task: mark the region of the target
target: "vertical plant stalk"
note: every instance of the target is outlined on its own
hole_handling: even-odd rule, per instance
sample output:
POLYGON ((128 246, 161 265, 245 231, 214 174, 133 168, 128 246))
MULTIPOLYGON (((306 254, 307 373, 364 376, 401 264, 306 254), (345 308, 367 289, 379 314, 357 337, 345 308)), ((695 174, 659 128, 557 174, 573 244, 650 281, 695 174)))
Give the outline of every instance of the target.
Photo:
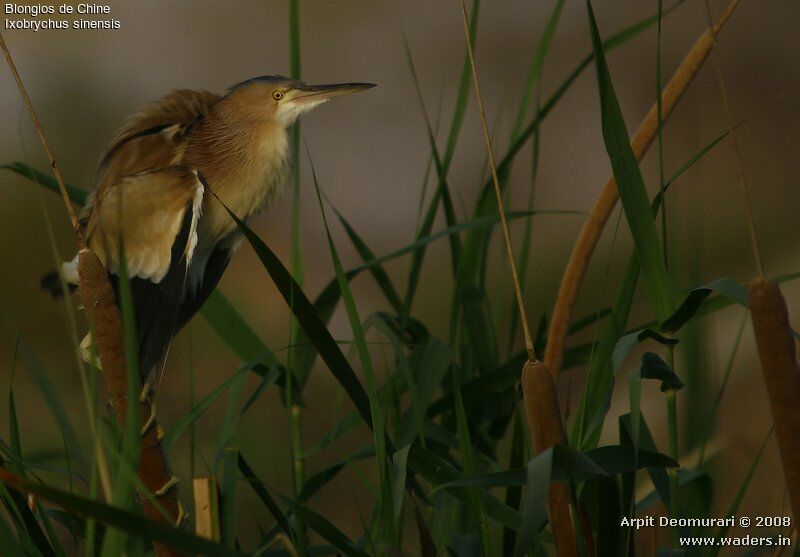
MULTIPOLYGON (((98 352, 103 375, 118 422, 123 430, 128 401, 127 396, 128 384, 121 314, 117 304, 115 293, 108 279, 108 272, 94 252, 85 249, 80 252, 78 268, 79 284, 87 317, 93 328, 93 339, 98 352)), ((147 494, 140 494, 144 514, 153 521, 180 526, 186 517, 184 508, 180 502, 177 479, 173 476, 162 443, 163 431, 155 419, 153 396, 144 396, 133 402, 140 404, 141 428, 141 439, 138 477, 147 490, 147 494)), ((154 544, 158 556, 172 556, 180 554, 161 544, 154 544)))
MULTIPOLYGON (((665 188, 664 150, 663 137, 663 121, 662 60, 662 34, 663 0, 658 0, 657 50, 656 63, 656 90, 657 98, 656 103, 658 130, 657 139, 659 170, 659 190, 661 197, 661 221, 662 247, 665 271, 669 272, 667 198, 665 188)), ((677 462, 679 453, 678 436, 677 390, 671 389, 666 394, 667 425, 670 457, 677 462)), ((669 516, 674 519, 678 519, 679 505, 679 483, 678 472, 676 468, 668 468, 670 501, 669 516)), ((670 344, 665 347, 668 364, 671 370, 675 371, 675 359, 674 346, 670 344)), ((679 528, 671 528, 673 547, 679 547, 679 528)))
POLYGON ((733 143, 737 164, 739 190, 742 197, 751 245, 760 277, 764 277, 765 269, 757 237, 751 203, 749 196, 740 145, 733 120, 726 88, 722 65, 716 38, 717 32, 712 23, 713 19, 709 2, 705 0, 705 4, 712 44, 714 53, 715 66, 721 97, 730 135, 733 143))
POLYGON ((495 158, 490 135, 474 57, 474 52, 470 35, 470 29, 465 0, 461 0, 461 10, 469 60, 472 71, 472 76, 487 152, 501 224, 508 263, 510 267, 511 274, 528 356, 528 360, 532 363, 537 361, 526 313, 510 236, 509 228, 500 187, 495 158))
MULTIPOLYGON (((561 282, 548 333, 544 362, 555 379, 561 370, 568 328, 575 302, 589 263, 604 228, 618 200, 617 182, 611 177, 606 183, 595 202, 576 240, 561 282)), ((710 53, 713 47, 714 35, 720 31, 739 4, 739 0, 733 0, 713 26, 713 31, 707 30, 699 37, 665 87, 662 94, 662 125, 669 117, 710 53)), ((659 128, 658 107, 654 105, 641 123, 631 142, 631 147, 637 161, 641 160, 657 136, 659 128)))
MULTIPOLYGON (((494 154, 483 102, 470 34, 465 0, 461 0, 461 11, 473 81, 487 152, 504 237, 507 259, 510 267, 528 358, 523 367, 521 380, 525 407, 534 447, 537 454, 557 444, 566 444, 566 436, 560 412, 556 387, 546 365, 537 360, 529 328, 510 237, 509 229, 499 182, 494 154)), ((577 549, 570 508, 571 493, 567 483, 555 483, 550 486, 549 501, 550 520, 558 556, 563 557, 577 556, 577 549)))
MULTIPOLYGON (((84 235, 68 196, 67 189, 40 122, 11 55, 3 38, 0 33, 0 45, 48 158, 70 219, 79 251, 79 285, 88 319, 93 326, 93 338, 98 351, 104 378, 119 422, 124 431, 127 402, 127 376, 121 316, 113 289, 108 279, 108 272, 94 253, 90 252, 86 247, 84 235)), ((163 431, 157 424, 150 397, 142 397, 140 414, 146 422, 142 424, 141 446, 138 473, 140 481, 154 497, 142 496, 142 505, 145 515, 153 521, 181 524, 186 516, 178 497, 177 479, 172 475, 166 455, 161 445, 163 431)), ((155 543, 156 556, 161 557, 173 557, 181 554, 160 543, 155 543)))
POLYGON ((85 248, 85 239, 76 214, 71 202, 63 179, 60 170, 57 165, 42 126, 37 115, 8 48, 1 33, 0 36, 0 46, 28 111, 41 142, 52 170, 59 186, 60 193, 64 202, 76 240, 79 250, 85 248))
MULTIPOLYGON (((305 469, 302 426, 303 408, 294 401, 292 386, 293 367, 298 359, 293 357, 298 351, 293 347, 301 331, 297 319, 292 316, 290 328, 290 348, 288 352, 289 361, 287 367, 289 378, 286 391, 287 405, 289 412, 293 486, 296 497, 302 492, 305 482, 305 469)), ((292 170, 292 188, 293 192, 291 233, 292 255, 292 276, 302 288, 304 280, 304 266, 302 257, 300 220, 301 210, 300 169, 299 163, 300 135, 300 124, 298 120, 291 128, 292 170)), ((299 0, 289 0, 289 26, 290 78, 299 80, 301 76, 299 0)), ((305 556, 305 527, 302 521, 297 517, 296 528, 296 540, 300 554, 305 556)), ((307 378, 300 378, 301 385, 307 378)))
POLYGON ((796 522, 800 517, 800 425, 800 367, 797 363, 794 340, 790 326, 786 302, 776 281, 770 278, 758 277, 749 283, 749 299, 754 332, 768 394, 793 516, 796 522))
MULTIPOLYGON (((757 237, 741 151, 731 113, 719 51, 716 42, 716 33, 710 25, 719 87, 737 162, 739 191, 742 197, 751 244, 759 275, 748 284, 748 294, 754 331, 763 374, 768 393, 772 415, 793 516, 796 521, 800 515, 800 428, 800 367, 797 362, 793 333, 790 325, 787 305, 777 282, 773 279, 765 276, 765 268, 757 237)), ((712 17, 710 3, 706 0, 705 5, 709 22, 712 17)))
MULTIPOLYGON (((521 380, 525 410, 531 434, 531 439, 535 454, 539 454, 557 444, 566 444, 566 436, 561 416, 556 387, 552 376, 544 364, 537 361, 524 363, 521 380)), ((570 510, 570 488, 567 482, 551 483, 549 495, 549 516, 558 557, 568 557, 577 556, 576 537, 570 510)))

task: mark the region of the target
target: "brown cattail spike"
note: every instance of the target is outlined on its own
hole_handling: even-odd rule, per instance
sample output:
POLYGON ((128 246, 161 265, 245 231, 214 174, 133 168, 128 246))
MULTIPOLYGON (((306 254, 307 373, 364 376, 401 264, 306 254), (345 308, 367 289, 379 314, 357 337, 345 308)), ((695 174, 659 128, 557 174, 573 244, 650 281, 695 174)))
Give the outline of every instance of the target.
MULTIPOLYGON (((529 362, 524 363, 521 380, 526 415, 531 433, 534 452, 538 454, 558 444, 566 444, 566 437, 561 415, 555 383, 546 366, 541 361, 529 362)), ((565 482, 551 484, 549 499, 549 507, 550 521, 558 556, 563 557, 577 556, 576 539, 570 509, 570 488, 565 482)))
MULTIPOLYGON (((108 279, 108 272, 96 255, 88 250, 81 250, 79 257, 79 284, 87 317, 93 328, 93 338, 99 357, 102 371, 116 415, 124 430, 127 402, 127 376, 122 329, 122 320, 113 289, 108 279)), ((161 442, 163 432, 155 419, 155 407, 147 384, 139 400, 142 423, 140 458, 138 473, 140 480, 153 496, 142 497, 142 505, 145 515, 152 520, 171 524, 179 524, 185 519, 185 512, 178 498, 177 479, 172 475, 161 442)), ((173 557, 181 554, 157 542, 155 548, 157 557, 173 557)))
POLYGON ((768 393, 792 511, 795 521, 800 519, 800 368, 796 360, 795 343, 790 325, 786 302, 776 281, 770 278, 758 277, 749 283, 749 299, 754 331, 768 393))

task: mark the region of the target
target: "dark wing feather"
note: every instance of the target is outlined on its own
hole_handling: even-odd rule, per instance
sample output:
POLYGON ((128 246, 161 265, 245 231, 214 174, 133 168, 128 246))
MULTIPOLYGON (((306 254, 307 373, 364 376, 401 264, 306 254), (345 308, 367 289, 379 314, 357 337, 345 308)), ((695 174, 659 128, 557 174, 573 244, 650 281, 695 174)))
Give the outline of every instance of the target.
MULTIPOLYGON (((139 369, 142 381, 146 381, 153 369, 162 364, 171 340, 176 330, 176 323, 180 302, 184 295, 187 269, 186 248, 190 236, 193 213, 191 203, 186 209, 181 228, 172 245, 170 267, 161 282, 155 283, 148 279, 136 277, 130 279, 131 290, 136 322, 139 350, 139 369)), ((109 272, 109 277, 119 301, 119 280, 115 274, 109 272)))
POLYGON ((213 291, 227 267, 232 254, 230 248, 221 248, 217 247, 212 253, 207 262, 204 272, 202 281, 196 292, 188 292, 184 300, 179 307, 177 321, 175 329, 176 332, 180 330, 201 308, 213 291))

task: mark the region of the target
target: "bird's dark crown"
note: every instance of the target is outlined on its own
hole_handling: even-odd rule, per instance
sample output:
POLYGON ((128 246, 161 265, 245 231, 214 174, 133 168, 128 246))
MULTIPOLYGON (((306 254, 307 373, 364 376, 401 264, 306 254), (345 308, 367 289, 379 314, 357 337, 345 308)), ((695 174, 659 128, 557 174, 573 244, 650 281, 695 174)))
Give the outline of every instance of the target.
POLYGON ((300 83, 296 81, 281 75, 265 75, 251 78, 231 86, 227 91, 231 92, 255 83, 273 84, 286 83, 300 83))

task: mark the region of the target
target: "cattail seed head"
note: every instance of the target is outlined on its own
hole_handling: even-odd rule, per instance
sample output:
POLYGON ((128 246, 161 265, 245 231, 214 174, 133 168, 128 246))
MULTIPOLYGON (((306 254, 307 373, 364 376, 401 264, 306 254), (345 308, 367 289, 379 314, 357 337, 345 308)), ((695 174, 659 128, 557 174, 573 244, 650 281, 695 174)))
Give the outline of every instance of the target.
MULTIPOLYGON (((523 366, 521 380, 524 404, 535 453, 538 454, 558 444, 566 444, 566 436, 561 416, 556 387, 552 376, 545 365, 539 361, 534 362, 528 361, 523 366)), ((549 496, 549 510, 551 526, 558 555, 562 557, 577 556, 577 548, 570 507, 570 489, 568 483, 560 482, 551 484, 549 496)))
POLYGON ((767 387, 776 435, 780 451, 793 516, 797 519, 800 515, 800 368, 797 363, 794 340, 790 324, 786 302, 776 281, 770 278, 758 277, 749 283, 749 299, 753 325, 764 378, 767 387))

